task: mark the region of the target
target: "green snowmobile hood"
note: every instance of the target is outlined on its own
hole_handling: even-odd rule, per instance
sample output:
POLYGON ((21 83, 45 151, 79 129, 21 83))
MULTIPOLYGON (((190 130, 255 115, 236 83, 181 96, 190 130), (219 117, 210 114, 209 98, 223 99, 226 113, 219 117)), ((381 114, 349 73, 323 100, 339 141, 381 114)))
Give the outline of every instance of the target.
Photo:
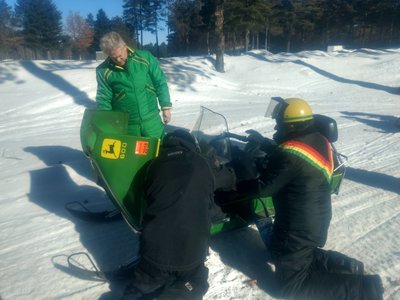
POLYGON ((160 140, 155 138, 146 138, 127 135, 128 117, 128 113, 115 111, 106 111, 86 109, 82 121, 80 135, 82 147, 83 151, 90 160, 99 184, 103 187, 113 203, 121 212, 127 223, 136 230, 140 229, 145 208, 145 204, 141 188, 145 166, 149 161, 158 155, 160 140))

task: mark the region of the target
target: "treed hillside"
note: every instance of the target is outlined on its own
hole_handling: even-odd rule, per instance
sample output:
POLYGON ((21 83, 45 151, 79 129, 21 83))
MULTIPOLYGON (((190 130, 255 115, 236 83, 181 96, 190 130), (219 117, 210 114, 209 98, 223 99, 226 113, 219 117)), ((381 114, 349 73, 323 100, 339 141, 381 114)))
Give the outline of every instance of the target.
POLYGON ((14 7, 10 7, 4 0, 0 0, 0 59, 93 59, 98 48, 99 39, 106 32, 114 30, 122 34, 129 44, 148 49, 158 56, 168 56, 191 55, 228 52, 233 54, 253 49, 266 49, 272 52, 295 52, 303 50, 325 50, 328 45, 343 45, 349 48, 365 48, 400 47, 400 1, 393 0, 235 0, 123 0, 123 15, 110 19, 102 8, 94 15, 81 16, 78 12, 71 12, 64 21, 55 1, 51 0, 17 0, 14 7), (157 39, 155 44, 143 45, 143 36, 145 32, 152 34, 157 39), (160 43, 158 38, 161 29, 168 32, 167 42, 160 43))

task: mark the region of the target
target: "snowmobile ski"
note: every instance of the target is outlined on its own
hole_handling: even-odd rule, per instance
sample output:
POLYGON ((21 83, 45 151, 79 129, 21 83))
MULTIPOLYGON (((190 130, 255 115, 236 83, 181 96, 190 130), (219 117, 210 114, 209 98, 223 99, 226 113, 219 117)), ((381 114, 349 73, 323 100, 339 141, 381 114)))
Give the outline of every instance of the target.
POLYGON ((85 221, 94 222, 109 222, 117 220, 122 220, 122 216, 121 212, 117 209, 100 211, 96 212, 89 210, 83 203, 76 201, 66 203, 65 207, 73 216, 85 221))
POLYGON ((67 260, 69 269, 82 279, 92 281, 108 282, 113 281, 123 280, 127 278, 132 272, 133 268, 139 263, 140 257, 136 256, 131 259, 124 264, 119 266, 117 269, 109 271, 101 271, 96 265, 91 257, 85 252, 78 252, 72 254, 68 256, 67 260))

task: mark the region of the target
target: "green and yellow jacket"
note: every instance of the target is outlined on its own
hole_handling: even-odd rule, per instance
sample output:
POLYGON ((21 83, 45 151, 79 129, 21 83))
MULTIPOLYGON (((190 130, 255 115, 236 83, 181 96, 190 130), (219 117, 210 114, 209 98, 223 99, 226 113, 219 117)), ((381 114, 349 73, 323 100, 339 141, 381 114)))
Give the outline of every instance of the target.
POLYGON ((128 48, 128 59, 123 67, 116 65, 109 57, 96 68, 96 77, 98 85, 96 99, 98 109, 124 111, 129 113, 129 126, 133 126, 141 124, 151 120, 159 116, 159 108, 164 109, 172 107, 169 92, 165 76, 159 65, 158 61, 149 52, 140 50, 132 50, 128 48))

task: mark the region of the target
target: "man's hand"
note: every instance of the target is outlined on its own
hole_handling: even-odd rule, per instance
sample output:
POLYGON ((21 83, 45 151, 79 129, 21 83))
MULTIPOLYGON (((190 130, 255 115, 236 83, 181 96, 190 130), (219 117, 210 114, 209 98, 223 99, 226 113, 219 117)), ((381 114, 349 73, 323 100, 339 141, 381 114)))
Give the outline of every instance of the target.
POLYGON ((258 132, 256 130, 250 129, 245 131, 248 135, 249 133, 248 138, 247 136, 249 142, 253 142, 260 145, 263 143, 265 138, 258 132))
POLYGON ((164 109, 162 110, 163 118, 163 122, 166 124, 170 122, 171 120, 171 113, 170 109, 164 109))

